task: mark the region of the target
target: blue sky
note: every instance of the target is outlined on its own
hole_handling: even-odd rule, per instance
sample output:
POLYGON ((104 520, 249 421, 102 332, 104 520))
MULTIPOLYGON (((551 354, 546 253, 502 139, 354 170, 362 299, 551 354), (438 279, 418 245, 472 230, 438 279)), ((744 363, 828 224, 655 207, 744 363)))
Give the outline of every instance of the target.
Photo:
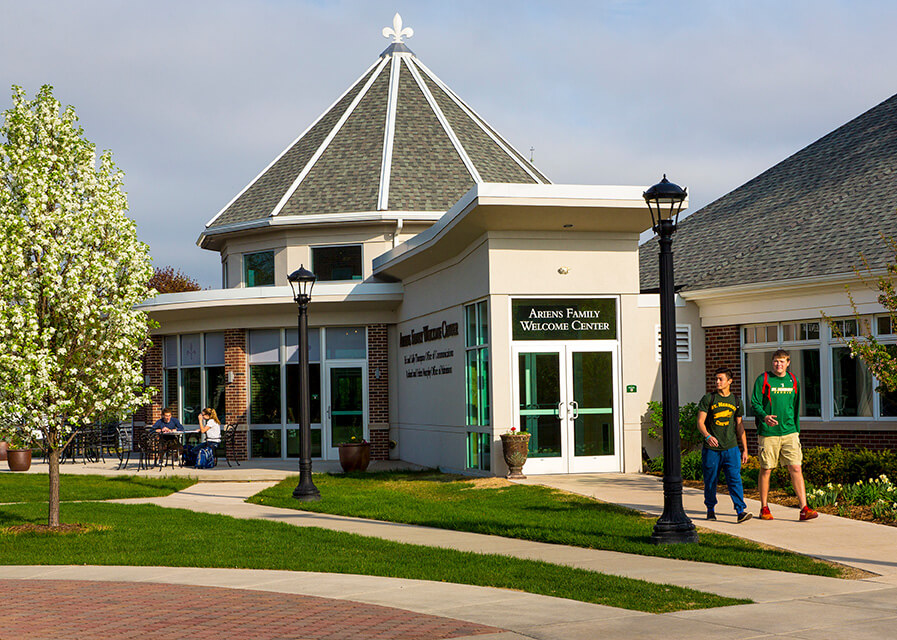
POLYGON ((101 149, 111 149, 126 178, 131 214, 158 265, 174 265, 200 280, 204 286, 220 286, 219 255, 196 248, 195 240, 206 223, 373 62, 389 42, 380 33, 398 10, 416 35, 407 42, 420 59, 524 153, 535 147, 535 164, 557 183, 650 185, 664 173, 689 190, 694 211, 897 92, 897 3, 864 1, 663 2, 659 1, 530 2, 495 0, 441 2, 360 0, 335 1, 53 1, 0 0, 0 110, 10 106, 9 86, 19 83, 32 95, 42 83, 53 84, 59 101, 76 106, 87 137, 101 149))

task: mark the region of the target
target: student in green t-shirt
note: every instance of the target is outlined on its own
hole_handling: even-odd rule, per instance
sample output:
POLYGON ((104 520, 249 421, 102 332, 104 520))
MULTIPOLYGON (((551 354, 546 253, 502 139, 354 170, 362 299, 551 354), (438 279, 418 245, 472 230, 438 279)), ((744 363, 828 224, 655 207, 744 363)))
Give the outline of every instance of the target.
POLYGON ((741 476, 741 467, 747 460, 747 443, 743 423, 743 407, 740 399, 730 391, 733 375, 729 368, 718 368, 715 374, 716 392, 703 395, 698 405, 697 427, 704 437, 702 453, 702 464, 705 502, 708 520, 716 520, 715 509, 717 502, 717 487, 720 469, 724 469, 729 493, 736 511, 738 524, 751 519, 752 514, 746 511, 741 476))
POLYGON ((768 495, 772 470, 781 464, 787 467, 801 508, 799 520, 803 521, 816 518, 819 514, 807 505, 805 485, 802 473, 802 452, 799 439, 800 387, 796 377, 788 370, 791 355, 785 349, 778 349, 772 356, 772 371, 765 372, 758 377, 754 385, 751 404, 757 419, 757 426, 760 466, 758 481, 761 503, 760 519, 772 521, 773 517, 768 506, 768 495))

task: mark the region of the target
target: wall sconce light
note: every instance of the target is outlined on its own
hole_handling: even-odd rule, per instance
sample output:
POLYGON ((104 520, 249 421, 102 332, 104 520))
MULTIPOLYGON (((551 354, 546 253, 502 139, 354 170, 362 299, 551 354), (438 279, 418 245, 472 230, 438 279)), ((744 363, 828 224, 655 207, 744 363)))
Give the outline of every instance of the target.
POLYGON ((374 374, 375 379, 379 380, 381 377, 381 371, 379 367, 375 369, 374 374))
POLYGON ((561 267, 559 268, 558 269, 558 273, 561 275, 567 275, 569 272, 569 267, 561 267))
POLYGON ((230 384, 234 382, 235 375, 233 370, 227 372, 227 382, 230 384))
POLYGON ((144 375, 144 387, 149 387, 151 383, 151 379, 150 375, 146 374, 148 375, 144 375))

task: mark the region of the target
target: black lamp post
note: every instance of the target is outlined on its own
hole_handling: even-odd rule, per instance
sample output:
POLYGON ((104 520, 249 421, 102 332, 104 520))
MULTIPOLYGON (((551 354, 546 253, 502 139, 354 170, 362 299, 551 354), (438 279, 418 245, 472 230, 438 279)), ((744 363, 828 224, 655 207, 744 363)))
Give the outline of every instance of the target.
POLYGON ((293 497, 301 501, 320 501, 320 493, 312 480, 311 442, 308 341, 307 308, 311 298, 311 292, 316 276, 310 271, 301 266, 288 277, 298 308, 298 336, 300 404, 300 458, 299 462, 300 478, 299 483, 292 493, 293 497))
POLYGON ((668 181, 665 174, 661 182, 649 188, 643 195, 651 213, 653 229, 659 237, 661 352, 663 440, 664 470, 663 480, 664 496, 664 510, 654 527, 650 541, 655 544, 684 543, 698 542, 698 537, 694 525, 685 513, 682 502, 681 454, 679 429, 678 366, 676 350, 673 255, 671 250, 672 236, 676 229, 679 213, 687 194, 686 190, 668 181))

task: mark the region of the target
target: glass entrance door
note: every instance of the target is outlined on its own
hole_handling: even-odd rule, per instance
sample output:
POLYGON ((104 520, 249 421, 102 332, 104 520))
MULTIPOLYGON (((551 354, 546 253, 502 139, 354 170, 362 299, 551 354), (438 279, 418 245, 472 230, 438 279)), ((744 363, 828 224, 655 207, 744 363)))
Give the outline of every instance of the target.
POLYGON ((351 442, 353 437, 359 441, 367 437, 365 419, 365 411, 366 385, 363 373, 364 369, 363 365, 352 365, 340 363, 340 366, 327 366, 327 380, 328 386, 326 415, 325 416, 328 443, 331 450, 330 459, 338 457, 337 445, 344 442, 351 442))
POLYGON ((525 469, 528 474, 620 471, 619 439, 620 423, 617 410, 616 353, 615 346, 581 343, 573 345, 530 344, 516 347, 518 429, 531 433, 529 458, 525 469))

